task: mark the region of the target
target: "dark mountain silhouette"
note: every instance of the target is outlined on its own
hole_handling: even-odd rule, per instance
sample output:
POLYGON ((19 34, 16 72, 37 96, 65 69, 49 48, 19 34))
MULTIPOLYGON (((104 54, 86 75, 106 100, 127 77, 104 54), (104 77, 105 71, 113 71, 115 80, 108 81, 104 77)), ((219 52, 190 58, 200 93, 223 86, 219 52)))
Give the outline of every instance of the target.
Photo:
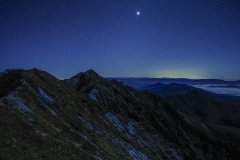
POLYGON ((174 83, 190 85, 204 85, 204 84, 227 85, 231 84, 234 85, 240 85, 240 80, 234 81, 228 81, 217 79, 196 79, 178 78, 127 78, 129 77, 123 78, 117 78, 107 77, 107 79, 112 80, 110 79, 115 79, 122 82, 126 85, 133 86, 131 87, 138 88, 143 87, 147 85, 150 85, 158 83, 169 84, 174 83))
POLYGON ((164 96, 162 97, 177 95, 185 94, 194 90, 197 90, 202 93, 209 94, 213 94, 211 93, 198 88, 193 87, 188 85, 182 84, 173 83, 169 84, 157 83, 156 84, 150 85, 145 86, 138 89, 140 91, 147 91, 152 92, 160 96, 164 96))
MULTIPOLYGON (((236 133, 238 122, 237 118, 235 119, 224 117, 225 122, 231 121, 234 125, 226 123, 223 124, 232 128, 233 130, 224 131, 210 124, 202 118, 197 114, 197 118, 188 114, 188 110, 172 103, 172 100, 167 101, 152 93, 146 92, 140 92, 115 80, 108 81, 100 76, 92 70, 78 74, 72 78, 61 81, 46 72, 35 69, 30 70, 17 70, 2 74, 0 78, 0 133, 1 137, 0 152, 1 159, 107 159, 175 159, 179 160, 184 159, 240 159, 240 141, 239 137, 236 133)), ((201 112, 206 112, 204 106, 201 112)), ((197 99, 197 103, 203 103, 197 99)), ((211 113, 215 113, 210 108, 211 113)), ((195 96, 198 97, 198 91, 195 96)))
MULTIPOLYGON (((208 94, 204 94, 195 90, 193 91, 183 95, 171 96, 166 98, 168 102, 175 106, 180 110, 185 113, 191 117, 195 119, 199 119, 201 121, 213 126, 218 125, 219 127, 228 126, 238 128, 240 128, 240 111, 239 109, 240 103, 228 101, 224 101, 212 95, 208 94)), ((240 130, 237 129, 236 132, 239 132, 240 130)))

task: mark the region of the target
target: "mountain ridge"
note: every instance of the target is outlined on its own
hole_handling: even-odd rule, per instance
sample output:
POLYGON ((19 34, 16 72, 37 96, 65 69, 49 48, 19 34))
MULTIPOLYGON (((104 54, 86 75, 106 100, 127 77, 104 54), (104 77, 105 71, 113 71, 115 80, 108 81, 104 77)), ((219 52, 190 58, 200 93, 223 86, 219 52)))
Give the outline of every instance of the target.
POLYGON ((0 98, 0 104, 1 114, 0 118, 1 126, 1 136, 2 142, 0 148, 0 153, 2 158, 37 159, 80 159, 174 159, 206 159, 230 157, 235 160, 240 156, 238 153, 239 139, 229 132, 230 137, 207 125, 203 126, 201 122, 190 117, 186 120, 187 115, 176 108, 160 97, 152 93, 135 91, 135 89, 115 80, 108 81, 91 71, 86 73, 81 73, 71 78, 62 81, 47 73, 36 69, 31 70, 15 71, 0 77, 0 90, 5 89, 6 91, 0 98), (224 152, 220 153, 218 151, 221 147, 224 152), (41 146, 41 150, 37 149, 41 146))
POLYGON ((158 82, 166 84, 175 83, 191 85, 196 85, 213 84, 231 84, 240 85, 240 80, 236 80, 230 81, 218 79, 197 79, 179 78, 130 78, 126 77, 124 78, 110 77, 106 77, 106 79, 111 80, 111 79, 115 79, 124 83, 125 85, 129 85, 135 88, 139 88, 144 86, 158 83, 158 82))

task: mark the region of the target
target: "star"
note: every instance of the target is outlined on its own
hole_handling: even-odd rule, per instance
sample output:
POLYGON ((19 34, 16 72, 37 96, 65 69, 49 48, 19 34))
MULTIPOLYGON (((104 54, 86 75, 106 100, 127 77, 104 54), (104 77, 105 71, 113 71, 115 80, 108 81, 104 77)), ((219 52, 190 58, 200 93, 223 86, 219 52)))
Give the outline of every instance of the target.
POLYGON ((135 13, 139 16, 140 15, 140 11, 138 11, 135 13))

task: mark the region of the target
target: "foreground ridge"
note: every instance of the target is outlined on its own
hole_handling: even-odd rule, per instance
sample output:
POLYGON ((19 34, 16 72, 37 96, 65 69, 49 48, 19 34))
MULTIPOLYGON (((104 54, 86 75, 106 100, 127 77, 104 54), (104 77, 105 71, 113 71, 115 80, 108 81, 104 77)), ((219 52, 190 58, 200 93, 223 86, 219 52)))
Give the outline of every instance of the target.
POLYGON ((91 70, 84 72, 78 74, 72 78, 61 81, 46 72, 35 69, 30 70, 13 70, 1 75, 0 80, 0 108, 1 136, 0 157, 4 159, 104 159, 108 160, 113 159, 175 159, 179 160, 184 159, 240 159, 240 141, 234 133, 230 132, 224 133, 217 129, 198 119, 195 119, 179 109, 179 107, 152 93, 135 91, 135 89, 115 80, 109 81, 99 76, 95 71, 91 70))

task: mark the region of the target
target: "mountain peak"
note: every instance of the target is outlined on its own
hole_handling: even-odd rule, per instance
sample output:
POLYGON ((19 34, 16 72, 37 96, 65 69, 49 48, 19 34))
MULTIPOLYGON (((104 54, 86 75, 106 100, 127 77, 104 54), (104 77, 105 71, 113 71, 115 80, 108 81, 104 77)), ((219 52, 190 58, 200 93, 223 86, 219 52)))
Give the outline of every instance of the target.
POLYGON ((86 72, 83 72, 90 77, 98 77, 99 76, 93 69, 89 69, 91 70, 87 70, 86 72))
POLYGON ((69 87, 77 90, 83 92, 86 90, 90 89, 91 90, 90 88, 94 88, 92 87, 99 83, 102 83, 107 80, 103 78, 99 75, 92 69, 90 69, 85 72, 81 72, 74 76, 69 79, 65 79, 64 82, 66 82, 68 86, 69 87))

